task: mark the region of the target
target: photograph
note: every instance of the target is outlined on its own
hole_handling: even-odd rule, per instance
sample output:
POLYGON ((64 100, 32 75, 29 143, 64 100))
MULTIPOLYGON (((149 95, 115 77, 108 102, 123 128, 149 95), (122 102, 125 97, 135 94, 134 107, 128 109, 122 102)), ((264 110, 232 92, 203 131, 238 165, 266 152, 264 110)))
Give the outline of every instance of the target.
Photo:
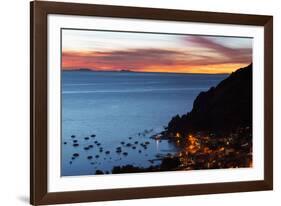
POLYGON ((104 30, 93 30, 69 28, 61 28, 61 176, 100 175, 111 174, 180 171, 216 169, 253 168, 252 145, 252 68, 253 38, 236 36, 215 36, 187 34, 104 30))
POLYGON ((222 10, 218 11, 190 10, 186 7, 162 8, 65 2, 33 1, 30 5, 30 134, 30 204, 37 205, 63 204, 155 198, 273 190, 273 15, 261 15, 254 12, 242 13, 222 10))

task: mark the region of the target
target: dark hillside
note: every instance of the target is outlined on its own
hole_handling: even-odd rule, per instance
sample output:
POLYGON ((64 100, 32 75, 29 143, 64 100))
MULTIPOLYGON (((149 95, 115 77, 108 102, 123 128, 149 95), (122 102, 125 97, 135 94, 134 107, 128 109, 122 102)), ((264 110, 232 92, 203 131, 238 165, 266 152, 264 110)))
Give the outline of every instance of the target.
POLYGON ((171 133, 179 132, 182 134, 187 134, 191 132, 202 131, 228 132, 236 129, 240 127, 252 127, 252 63, 246 67, 239 69, 231 74, 231 75, 221 82, 215 87, 210 88, 208 91, 199 93, 193 104, 193 109, 185 115, 181 116, 175 116, 169 123, 167 128, 168 132, 173 132, 171 133))

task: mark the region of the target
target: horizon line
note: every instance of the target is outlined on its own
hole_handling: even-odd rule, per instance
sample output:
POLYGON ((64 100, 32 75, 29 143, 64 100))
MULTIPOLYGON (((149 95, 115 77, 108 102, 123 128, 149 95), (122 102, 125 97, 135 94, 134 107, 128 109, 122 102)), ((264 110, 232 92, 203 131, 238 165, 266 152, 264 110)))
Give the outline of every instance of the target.
MULTIPOLYGON (((172 72, 150 71, 137 71, 124 69, 116 70, 98 70, 87 68, 71 69, 67 69, 64 68, 60 69, 64 72, 65 71, 70 71, 74 72, 81 71, 87 72, 85 71, 92 72, 108 72, 125 73, 153 73, 170 74, 197 74, 204 75, 202 74, 209 75, 228 75, 236 71, 236 70, 232 72, 228 73, 222 72, 224 73, 207 73, 201 72, 203 73, 197 72, 193 72, 195 73, 189 72, 172 72)), ((240 69, 239 67, 237 70, 240 69)))

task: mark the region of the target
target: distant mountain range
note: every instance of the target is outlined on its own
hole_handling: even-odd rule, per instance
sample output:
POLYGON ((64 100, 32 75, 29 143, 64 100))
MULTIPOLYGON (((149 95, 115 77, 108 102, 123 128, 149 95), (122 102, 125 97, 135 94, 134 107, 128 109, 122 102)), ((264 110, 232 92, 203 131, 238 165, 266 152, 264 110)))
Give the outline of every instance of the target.
POLYGON ((169 72, 161 72, 145 71, 135 71, 127 69, 111 70, 103 70, 97 69, 83 68, 80 68, 76 69, 64 69, 63 71, 79 72, 83 71, 88 72, 116 72, 133 73, 152 73, 169 74, 174 74, 191 75, 228 75, 228 73, 187 73, 169 72))
POLYGON ((96 69, 82 68, 78 68, 80 69, 76 69, 66 70, 69 71, 78 71, 93 72, 135 72, 127 69, 113 70, 100 70, 96 69))

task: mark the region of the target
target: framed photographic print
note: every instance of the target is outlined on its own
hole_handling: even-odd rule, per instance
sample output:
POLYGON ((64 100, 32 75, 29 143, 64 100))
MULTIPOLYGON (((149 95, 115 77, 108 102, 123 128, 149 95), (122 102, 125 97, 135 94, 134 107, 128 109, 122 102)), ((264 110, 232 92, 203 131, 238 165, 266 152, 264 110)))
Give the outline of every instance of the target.
POLYGON ((31 169, 31 204, 35 205, 159 197, 267 190, 273 189, 273 48, 273 16, 268 16, 144 8, 35 1, 31 3, 31 169))

